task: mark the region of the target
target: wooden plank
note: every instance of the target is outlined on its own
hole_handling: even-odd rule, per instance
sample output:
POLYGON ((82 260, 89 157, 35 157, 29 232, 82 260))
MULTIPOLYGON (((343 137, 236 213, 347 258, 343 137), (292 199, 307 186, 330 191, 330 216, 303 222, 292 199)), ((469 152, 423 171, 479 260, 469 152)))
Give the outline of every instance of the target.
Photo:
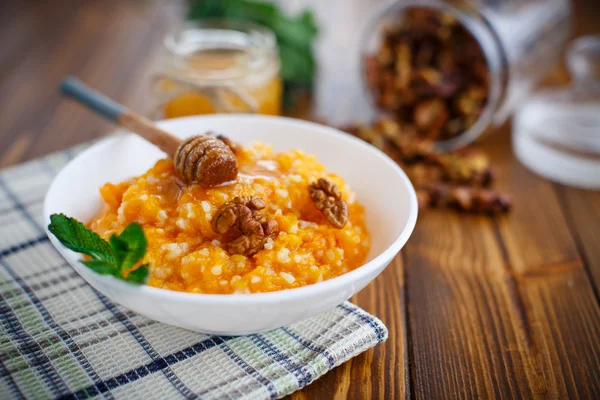
POLYGON ((328 398, 343 399, 381 399, 404 398, 408 395, 407 385, 408 375, 406 374, 408 362, 408 355, 405 351, 406 341, 406 315, 405 292, 402 261, 399 255, 392 262, 376 280, 350 300, 367 311, 379 317, 389 330, 389 336, 387 341, 339 366, 303 390, 293 394, 290 398, 296 400, 307 398, 312 399, 324 399, 328 398))
POLYGON ((0 3, 0 37, 4 38, 0 43, 0 79, 4 79, 21 68, 25 59, 36 52, 44 51, 44 46, 61 34, 64 27, 64 22, 73 19, 81 6, 81 2, 69 4, 68 2, 38 2, 33 8, 31 3, 12 0, 5 0, 0 3))
POLYGON ((595 287, 597 297, 600 292, 600 192, 557 186, 557 191, 571 227, 577 244, 581 254, 595 287))
POLYGON ((567 396, 591 398, 600 394, 598 363, 599 359, 597 338, 600 333, 600 311, 582 269, 570 268, 555 275, 515 275, 505 263, 495 228, 490 221, 480 217, 467 217, 432 211, 420 219, 414 236, 406 246, 406 285, 408 295, 412 386, 415 398, 525 398, 538 397, 563 398, 567 396))
POLYGON ((0 88, 0 103, 4 105, 0 110, 0 145, 7 146, 17 136, 24 132, 32 132, 39 137, 43 127, 52 118, 52 114, 58 102, 59 95, 56 89, 61 77, 67 73, 77 71, 93 53, 94 46, 90 44, 90 40, 94 43, 102 36, 102 21, 96 16, 92 17, 87 15, 94 9, 87 7, 78 10, 74 16, 64 21, 48 21, 57 24, 56 28, 57 35, 49 35, 46 41, 35 47, 19 65, 17 69, 2 81, 0 88), (87 27, 82 30, 81 25, 87 27))
POLYGON ((536 367, 528 376, 536 389, 535 394, 543 397, 568 398, 584 398, 595 399, 600 398, 600 350, 597 342, 600 337, 600 312, 596 298, 589 288, 589 280, 582 268, 576 268, 550 275, 525 277, 519 280, 518 285, 523 304, 524 315, 531 337, 530 345, 522 350, 530 363, 536 367), (553 388, 561 389, 556 393, 553 388))
POLYGON ((495 188, 513 195, 515 206, 509 217, 498 221, 498 229, 504 243, 511 266, 516 272, 523 273, 551 266, 572 263, 579 260, 579 255, 552 183, 540 178, 518 162, 512 152, 509 132, 510 128, 506 126, 495 134, 491 135, 482 145, 490 154, 497 176, 495 188))
MULTIPOLYGON (((160 39, 150 31, 154 15, 145 15, 146 18, 133 18, 141 16, 124 4, 119 7, 120 11, 114 14, 108 13, 109 7, 99 13, 91 8, 89 12, 99 16, 103 21, 98 27, 90 31, 90 35, 100 35, 101 39, 96 45, 93 53, 79 69, 72 72, 93 87, 118 101, 122 101, 127 91, 134 91, 135 87, 128 82, 142 67, 150 46, 158 46, 160 39)), ((53 104, 53 114, 46 125, 38 127, 42 134, 27 156, 31 158, 103 135, 111 131, 114 126, 72 102, 62 99, 58 92, 58 84, 63 75, 57 77, 57 81, 53 90, 58 98, 53 104)))
POLYGON ((62 101, 57 88, 62 77, 67 74, 76 74, 117 100, 132 100, 138 107, 148 96, 149 72, 162 46, 162 38, 175 20, 174 15, 182 6, 175 4, 164 4, 154 7, 144 7, 139 3, 107 1, 91 3, 85 7, 72 7, 79 10, 75 15, 65 20, 46 20, 45 25, 54 25, 53 32, 41 46, 34 46, 34 51, 28 52, 17 68, 3 82, 0 97, 6 105, 0 111, 0 144, 6 148, 11 146, 22 132, 31 132, 35 135, 33 144, 19 161, 35 157, 103 135, 112 129, 111 125, 73 105, 62 101))
POLYGON ((406 352, 407 336, 407 309, 404 279, 404 269, 401 257, 397 256, 378 278, 364 290, 353 298, 353 302, 372 314, 381 319, 388 329, 389 335, 387 341, 377 346, 365 354, 366 360, 361 362, 357 359, 353 366, 349 398, 354 399, 375 398, 379 399, 404 398, 410 389, 408 383, 408 356, 406 352), (369 385, 364 384, 369 381, 369 385))
POLYGON ((508 398, 531 393, 524 371, 526 367, 520 357, 514 357, 509 349, 517 350, 519 333, 510 311, 511 305, 504 280, 505 274, 496 237, 490 222, 483 218, 476 217, 470 218, 435 211, 431 211, 419 218, 415 233, 406 246, 406 285, 408 294, 412 385, 415 398, 508 398))
MULTIPOLYGON (((511 151, 508 135, 500 135, 486 143, 503 175, 498 182, 498 187, 511 193, 515 200, 516 207, 513 215, 496 221, 496 227, 507 269, 513 275, 515 290, 514 300, 520 302, 525 330, 531 337, 528 343, 541 346, 539 354, 530 354, 529 358, 540 358, 540 354, 546 354, 548 362, 541 362, 542 369, 545 373, 540 381, 552 380, 559 388, 564 387, 563 395, 593 397, 600 396, 600 348, 598 339, 600 331, 600 309, 597 296, 587 271, 576 241, 586 229, 594 225, 577 226, 568 222, 568 212, 574 207, 567 207, 557 194, 554 184, 532 173, 516 161, 511 151), (557 362, 564 367, 556 369, 557 362)), ((593 213, 592 204, 578 204, 583 215, 593 213)), ((584 234, 586 243, 591 244, 589 235, 584 234)))
POLYGON ((31 144, 33 139, 31 134, 23 134, 18 137, 13 144, 0 155, 0 168, 4 168, 17 163, 23 159, 23 156, 31 144))
POLYGON ((551 184, 530 173, 515 160, 511 153, 508 133, 506 129, 484 143, 499 171, 497 188, 513 194, 516 210, 509 216, 495 220, 473 217, 430 213, 419 220, 416 233, 407 245, 407 282, 412 343, 411 352, 414 356, 413 385, 416 397, 472 398, 550 397, 555 398, 576 397, 593 398, 600 395, 600 377, 597 366, 600 359, 600 350, 597 339, 600 332, 600 310, 559 201, 551 184))

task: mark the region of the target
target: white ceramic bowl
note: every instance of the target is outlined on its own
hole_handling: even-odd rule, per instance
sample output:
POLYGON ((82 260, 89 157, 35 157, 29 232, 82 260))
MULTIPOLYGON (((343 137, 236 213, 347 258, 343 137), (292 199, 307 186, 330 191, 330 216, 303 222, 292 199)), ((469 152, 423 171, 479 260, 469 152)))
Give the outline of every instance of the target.
MULTIPOLYGON (((97 274, 81 264, 79 255, 63 247, 53 235, 49 234, 52 243, 64 257, 87 282, 110 299, 152 319, 200 332, 230 335, 247 334, 281 327, 310 317, 334 307, 362 289, 386 267, 406 242, 413 230, 417 216, 417 204, 415 192, 407 176, 392 160, 372 146, 332 128, 308 122, 287 118, 243 115, 215 115, 168 120, 158 123, 162 128, 182 138, 210 130, 222 133, 241 143, 261 140, 273 145, 276 151, 296 148, 315 155, 330 171, 340 174, 357 194, 357 200, 365 206, 367 225, 372 237, 372 248, 366 264, 341 276, 314 285, 271 293, 227 295, 196 294, 171 291, 147 286, 132 285, 112 277, 97 274)), ((44 205, 44 217, 47 224, 52 213, 63 213, 82 221, 88 221, 98 212, 100 205, 99 187, 107 182, 117 182, 146 172, 164 153, 135 135, 130 134, 104 139, 83 152, 68 164, 55 179, 47 194, 44 205)))

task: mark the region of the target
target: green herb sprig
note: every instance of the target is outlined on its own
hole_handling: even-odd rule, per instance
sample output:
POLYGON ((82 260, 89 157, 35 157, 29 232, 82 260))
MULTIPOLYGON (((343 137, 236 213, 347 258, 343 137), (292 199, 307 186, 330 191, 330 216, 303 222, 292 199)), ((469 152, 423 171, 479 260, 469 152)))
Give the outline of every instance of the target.
POLYGON ((63 214, 53 214, 50 218, 51 222, 48 227, 49 231, 66 247, 76 252, 87 255, 92 259, 80 261, 85 265, 97 273, 105 275, 111 275, 128 282, 139 284, 145 283, 149 274, 149 264, 143 264, 134 270, 130 270, 145 256, 147 245, 147 240, 140 225, 136 223, 129 224, 120 235, 112 235, 107 242, 95 232, 85 227, 85 225, 73 218, 68 217, 63 214))
POLYGON ((287 88, 291 86, 311 87, 315 76, 316 66, 313 43, 319 31, 313 14, 310 10, 306 10, 296 17, 291 17, 285 14, 277 5, 267 1, 229 0, 191 0, 187 19, 221 18, 242 19, 263 25, 271 29, 275 34, 279 49, 281 64, 281 76, 287 88))

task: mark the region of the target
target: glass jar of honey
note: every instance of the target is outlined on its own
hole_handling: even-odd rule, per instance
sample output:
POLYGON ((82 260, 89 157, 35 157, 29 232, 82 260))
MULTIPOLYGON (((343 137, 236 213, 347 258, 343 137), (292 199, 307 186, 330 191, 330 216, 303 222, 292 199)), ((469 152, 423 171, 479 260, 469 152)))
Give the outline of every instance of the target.
POLYGON ((275 35, 265 27, 247 22, 230 20, 203 20, 186 23, 180 31, 167 37, 164 42, 166 50, 165 55, 153 82, 153 90, 155 102, 151 117, 156 118, 171 118, 194 115, 221 113, 253 113, 278 115, 281 111, 282 83, 280 77, 280 64, 275 35))

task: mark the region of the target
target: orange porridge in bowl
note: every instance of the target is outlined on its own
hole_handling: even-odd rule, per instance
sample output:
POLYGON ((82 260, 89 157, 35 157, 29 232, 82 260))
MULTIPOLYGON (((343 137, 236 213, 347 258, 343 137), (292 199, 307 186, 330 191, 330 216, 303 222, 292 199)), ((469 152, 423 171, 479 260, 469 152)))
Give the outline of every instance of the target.
POLYGON ((185 185, 178 179, 173 161, 169 159, 159 160, 145 175, 117 184, 107 183, 100 189, 103 205, 99 215, 89 223, 89 227, 106 239, 115 233, 120 233, 131 221, 141 224, 149 245, 143 262, 150 264, 149 286, 185 292, 220 294, 268 292, 305 286, 341 275, 362 265, 370 248, 370 237, 366 228, 364 208, 355 201, 355 195, 341 177, 327 172, 315 157, 297 150, 275 153, 270 146, 259 141, 236 151, 239 173, 235 181, 214 187, 205 187, 197 184, 185 185), (253 252, 236 254, 229 233, 218 233, 217 226, 227 204, 232 210, 239 206, 255 217, 260 207, 260 220, 267 231, 265 220, 277 227, 269 237, 265 236, 253 252), (318 208, 309 189, 321 177, 336 185, 347 206, 347 221, 341 229, 318 208), (252 198, 260 198, 263 205, 248 209, 239 204, 252 198))

